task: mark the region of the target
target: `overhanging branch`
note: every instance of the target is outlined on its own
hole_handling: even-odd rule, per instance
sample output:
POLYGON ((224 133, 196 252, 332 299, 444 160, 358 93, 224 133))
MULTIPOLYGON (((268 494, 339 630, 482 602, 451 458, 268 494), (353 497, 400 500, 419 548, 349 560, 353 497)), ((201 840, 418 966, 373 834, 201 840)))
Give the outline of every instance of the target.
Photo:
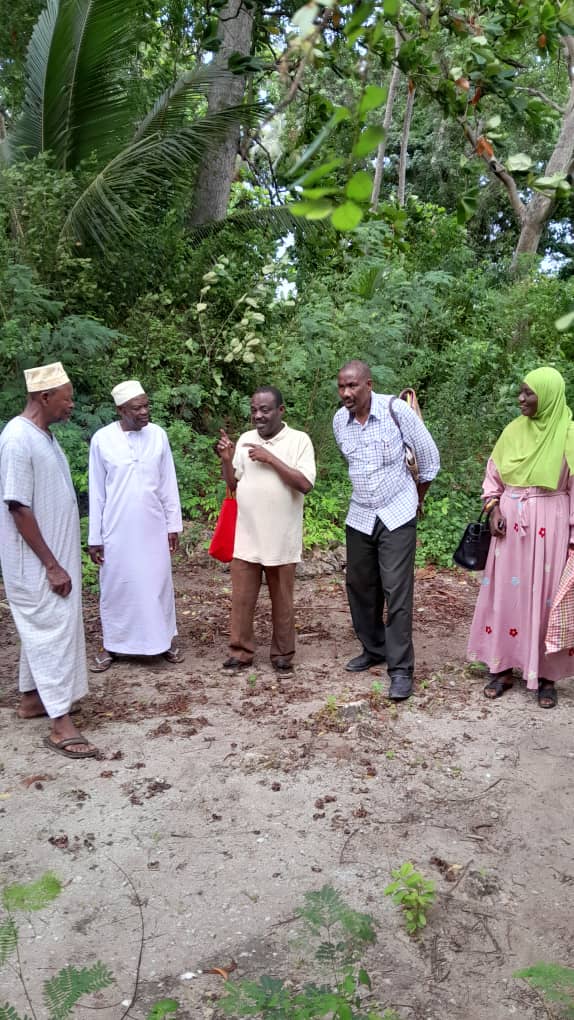
POLYGON ((507 192, 512 207, 519 224, 523 225, 527 212, 527 207, 520 197, 516 183, 513 177, 495 157, 491 149, 485 152, 479 145, 479 139, 468 123, 465 118, 459 118, 465 136, 471 145, 475 153, 483 160, 490 172, 500 180, 507 192))

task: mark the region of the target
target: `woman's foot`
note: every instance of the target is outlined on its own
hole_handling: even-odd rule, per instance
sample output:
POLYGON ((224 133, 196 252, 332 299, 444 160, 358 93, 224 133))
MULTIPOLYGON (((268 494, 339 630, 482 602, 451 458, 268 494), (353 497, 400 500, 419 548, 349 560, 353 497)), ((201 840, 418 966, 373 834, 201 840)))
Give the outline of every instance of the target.
POLYGON ((512 670, 508 670, 494 674, 489 674, 489 681, 484 688, 484 694, 488 699, 493 700, 500 697, 505 693, 512 688, 513 684, 512 677, 512 670))
POLYGON ((544 709, 550 709, 555 707, 557 703, 557 691, 553 682, 540 677, 537 696, 539 706, 544 709))

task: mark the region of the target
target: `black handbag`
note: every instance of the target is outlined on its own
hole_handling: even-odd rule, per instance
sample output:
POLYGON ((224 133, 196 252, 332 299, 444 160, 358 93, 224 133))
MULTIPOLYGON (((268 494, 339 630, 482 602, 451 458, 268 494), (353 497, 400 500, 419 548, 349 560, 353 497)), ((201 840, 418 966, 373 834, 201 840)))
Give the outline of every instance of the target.
POLYGON ((456 565, 472 571, 479 571, 485 568, 491 540, 491 534, 489 524, 489 513, 484 518, 484 509, 480 515, 478 521, 468 524, 456 550, 453 555, 453 559, 456 565))

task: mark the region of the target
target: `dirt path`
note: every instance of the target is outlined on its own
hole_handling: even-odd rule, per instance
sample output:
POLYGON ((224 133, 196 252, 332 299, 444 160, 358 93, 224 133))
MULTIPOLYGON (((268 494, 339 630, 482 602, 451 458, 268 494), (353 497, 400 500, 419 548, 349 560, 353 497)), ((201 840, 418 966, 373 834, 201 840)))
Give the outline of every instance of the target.
MULTIPOLYGON (((408 1020, 541 1020, 549 1015, 537 994, 512 977, 513 971, 541 959, 569 964, 574 957, 572 800, 574 756, 571 734, 574 688, 563 683, 558 710, 542 713, 521 685, 493 705, 482 697, 483 678, 463 665, 465 640, 475 593, 475 579, 427 570, 418 573, 416 610, 417 692, 408 704, 393 707, 371 689, 381 671, 352 676, 342 666, 356 650, 340 573, 297 583, 299 646, 295 675, 279 680, 268 665, 269 604, 264 594, 258 618, 259 654, 252 673, 233 678, 223 673, 230 596, 228 575, 215 567, 179 569, 176 584, 183 664, 125 661, 93 679, 91 694, 82 706, 81 723, 102 749, 102 760, 70 764, 42 746, 46 721, 19 722, 14 714, 18 646, 5 602, 0 604, 3 657, 0 678, 0 861, 5 882, 31 880, 51 869, 66 883, 54 906, 21 921, 21 960, 33 1000, 41 1004, 41 982, 68 961, 83 966, 100 959, 113 970, 117 984, 88 1001, 102 1020, 120 1020, 138 987, 129 1016, 142 1020, 153 1000, 171 994, 182 1003, 178 1017, 215 1019, 222 978, 200 972, 236 960, 239 973, 253 978, 265 973, 300 980, 305 970, 294 942, 293 912, 306 891, 331 883, 356 907, 371 912, 381 925, 378 942, 367 958, 376 997, 408 1020), (407 860, 437 882, 438 897, 422 939, 408 938, 395 907, 383 893, 392 869, 407 860), (340 706, 359 700, 372 702, 357 719, 341 713, 340 706)), ((29 1011, 14 972, 4 970, 2 995, 22 1013, 29 1011)), ((97 603, 86 599, 86 630, 91 651, 98 645, 97 603)), ((76 1017, 94 1018, 93 1009, 79 1008, 76 1017)))

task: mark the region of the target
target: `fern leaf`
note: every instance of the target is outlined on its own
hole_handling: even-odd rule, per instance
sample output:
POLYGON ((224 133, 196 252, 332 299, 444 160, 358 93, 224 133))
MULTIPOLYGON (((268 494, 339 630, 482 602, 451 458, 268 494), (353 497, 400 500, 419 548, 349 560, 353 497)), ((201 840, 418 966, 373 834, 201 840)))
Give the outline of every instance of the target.
POLYGON ((549 1001, 559 1004, 563 1011, 562 1015, 567 1018, 574 1018, 574 969, 551 963, 539 962, 521 971, 514 972, 513 977, 525 980, 533 987, 541 991, 549 1001))
POLYGON ((21 1017, 13 1007, 6 1003, 4 1006, 0 1005, 0 1020, 31 1020, 28 1016, 21 1017))
POLYGON ((164 999, 155 1003, 146 1020, 163 1020, 167 1014, 175 1013, 179 1007, 179 1001, 172 999, 164 999))
POLYGON ((82 996, 96 992, 112 984, 114 980, 110 970, 99 961, 93 967, 78 969, 68 965, 52 978, 44 983, 44 999, 49 1015, 49 1020, 66 1020, 77 1003, 82 996))
POLYGON ((18 940, 18 931, 12 919, 8 917, 0 926, 0 966, 2 966, 11 954, 15 951, 18 940))
POLYGON ((33 911, 42 909, 58 896, 62 888, 60 880, 54 875, 48 872, 35 882, 24 884, 14 884, 4 888, 2 896, 5 909, 12 911, 16 910, 33 911))

